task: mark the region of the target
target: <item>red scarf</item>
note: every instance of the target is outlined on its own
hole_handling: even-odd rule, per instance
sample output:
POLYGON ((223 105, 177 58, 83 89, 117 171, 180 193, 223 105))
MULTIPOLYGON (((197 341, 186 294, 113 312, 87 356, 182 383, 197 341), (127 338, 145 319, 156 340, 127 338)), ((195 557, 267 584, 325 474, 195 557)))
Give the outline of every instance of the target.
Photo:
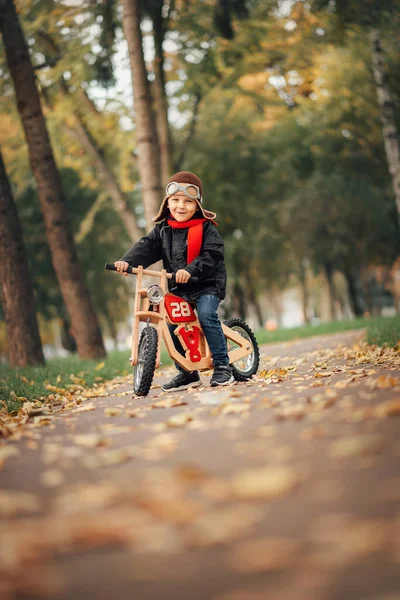
POLYGON ((185 222, 179 222, 175 220, 168 219, 167 221, 168 225, 174 228, 180 229, 185 228, 189 228, 188 235, 188 247, 187 264, 190 264, 200 253, 202 243, 203 233, 203 223, 209 219, 201 218, 198 219, 192 219, 185 222))

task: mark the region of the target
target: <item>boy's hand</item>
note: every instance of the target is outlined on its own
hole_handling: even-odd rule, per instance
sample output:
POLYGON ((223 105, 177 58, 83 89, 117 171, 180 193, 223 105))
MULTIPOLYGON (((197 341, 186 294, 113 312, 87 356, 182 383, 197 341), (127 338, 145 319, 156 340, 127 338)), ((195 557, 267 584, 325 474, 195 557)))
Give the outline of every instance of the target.
POLYGON ((115 268, 116 267, 118 272, 119 272, 125 276, 128 276, 128 272, 127 274, 126 272, 130 264, 124 261, 117 261, 115 262, 114 263, 115 268))
POLYGON ((181 284, 187 283, 189 280, 191 276, 191 274, 185 270, 183 269, 181 269, 176 272, 175 277, 176 283, 181 284))

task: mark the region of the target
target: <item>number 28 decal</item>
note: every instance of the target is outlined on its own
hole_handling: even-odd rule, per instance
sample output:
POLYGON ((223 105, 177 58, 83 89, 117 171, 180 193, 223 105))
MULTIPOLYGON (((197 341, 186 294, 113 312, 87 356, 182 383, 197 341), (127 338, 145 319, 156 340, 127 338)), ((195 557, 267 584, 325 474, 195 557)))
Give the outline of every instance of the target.
POLYGON ((170 304, 171 310, 171 314, 173 318, 185 317, 189 317, 191 314, 191 308, 187 301, 183 301, 181 302, 171 302, 170 304))
POLYGON ((170 319, 175 323, 192 322, 196 320, 196 316, 189 302, 177 296, 170 294, 166 294, 165 299, 165 304, 166 310, 170 319))

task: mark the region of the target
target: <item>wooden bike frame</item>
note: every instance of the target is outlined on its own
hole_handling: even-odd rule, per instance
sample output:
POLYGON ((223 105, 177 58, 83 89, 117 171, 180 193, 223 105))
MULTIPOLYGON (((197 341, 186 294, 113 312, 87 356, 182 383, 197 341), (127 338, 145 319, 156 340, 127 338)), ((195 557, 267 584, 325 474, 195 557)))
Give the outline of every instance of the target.
MULTIPOLYGON (((140 266, 132 269, 132 273, 137 274, 137 278, 132 331, 132 347, 130 361, 132 365, 136 365, 138 361, 138 348, 141 322, 151 324, 157 331, 159 340, 163 339, 169 354, 174 361, 187 371, 199 370, 204 371, 212 368, 212 356, 206 339, 198 319, 189 323, 173 323, 169 318, 165 308, 164 299, 157 305, 152 305, 153 310, 150 310, 150 302, 147 296, 147 288, 142 287, 143 274, 161 279, 159 284, 163 291, 164 295, 168 293, 167 284, 167 279, 173 278, 171 274, 167 273, 165 269, 159 271, 147 270, 140 266), (200 343, 202 359, 194 363, 189 357, 188 349, 185 356, 179 353, 175 347, 168 324, 169 323, 179 328, 183 325, 187 330, 196 325, 201 331, 200 343)), ((251 354, 252 348, 248 340, 222 323, 222 329, 225 337, 239 346, 228 351, 230 363, 234 362, 251 354)), ((156 368, 160 366, 161 345, 159 342, 157 351, 156 368)), ((183 348, 185 349, 184 339, 178 334, 183 348)))

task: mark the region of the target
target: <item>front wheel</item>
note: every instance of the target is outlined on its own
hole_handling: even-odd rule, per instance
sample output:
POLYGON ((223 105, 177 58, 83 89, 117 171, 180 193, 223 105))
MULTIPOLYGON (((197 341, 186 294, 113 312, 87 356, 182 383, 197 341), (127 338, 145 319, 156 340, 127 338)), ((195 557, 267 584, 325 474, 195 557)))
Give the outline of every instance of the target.
POLYGON ((134 393, 139 396, 146 396, 149 392, 153 380, 157 356, 158 340, 158 335, 156 329, 148 325, 142 332, 139 342, 138 351, 138 362, 134 368, 134 386, 133 384, 134 393))
MULTIPOLYGON (((238 318, 230 318, 224 321, 224 323, 229 328, 238 333, 250 343, 252 347, 252 351, 249 355, 230 364, 232 368, 234 378, 238 381, 246 381, 256 374, 259 366, 260 357, 258 344, 255 336, 252 330, 245 322, 238 318)), ((227 339, 228 352, 238 347, 236 343, 231 340, 227 339)))

